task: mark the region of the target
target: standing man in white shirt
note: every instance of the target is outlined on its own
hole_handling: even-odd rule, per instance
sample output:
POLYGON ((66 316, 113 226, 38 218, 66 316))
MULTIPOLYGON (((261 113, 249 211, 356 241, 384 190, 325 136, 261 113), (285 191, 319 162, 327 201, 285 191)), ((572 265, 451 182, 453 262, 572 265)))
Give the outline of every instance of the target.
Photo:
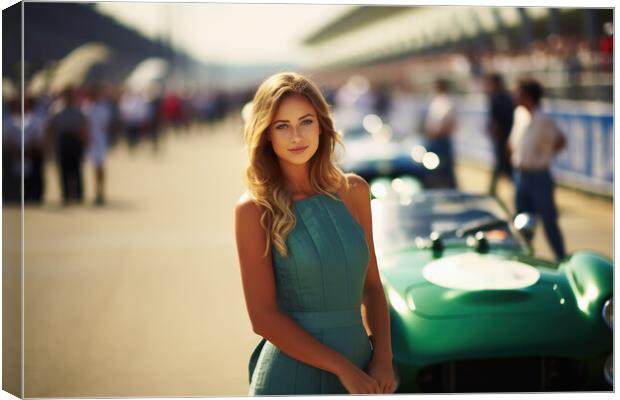
POLYGON ((439 165, 437 169, 437 173, 432 175, 431 181, 427 183, 427 187, 445 187, 455 189, 456 185, 453 154, 452 135, 456 128, 456 109, 454 100, 450 95, 450 83, 444 79, 437 79, 435 82, 435 95, 430 103, 425 122, 426 147, 428 151, 433 152, 439 156, 439 165))
POLYGON ((527 212, 539 215, 543 222, 546 236, 557 259, 561 261, 565 256, 565 249, 562 235, 558 225, 558 215, 553 196, 554 184, 550 171, 551 159, 565 147, 565 138, 563 133, 552 119, 542 113, 540 109, 543 92, 542 86, 535 79, 521 79, 517 85, 515 102, 520 106, 515 111, 515 119, 509 142, 509 147, 514 174, 516 213, 527 212))

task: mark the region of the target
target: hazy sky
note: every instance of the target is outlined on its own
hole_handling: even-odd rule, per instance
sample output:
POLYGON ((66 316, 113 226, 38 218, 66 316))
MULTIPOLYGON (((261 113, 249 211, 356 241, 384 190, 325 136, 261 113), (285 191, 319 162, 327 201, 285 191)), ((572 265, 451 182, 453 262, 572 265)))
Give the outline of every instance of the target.
POLYGON ((190 52, 197 59, 207 62, 248 63, 259 63, 284 62, 301 63, 302 52, 301 39, 318 28, 331 21, 353 6, 347 5, 254 4, 165 3, 97 3, 97 10, 113 17, 152 38, 166 35, 171 32, 173 44, 190 52))

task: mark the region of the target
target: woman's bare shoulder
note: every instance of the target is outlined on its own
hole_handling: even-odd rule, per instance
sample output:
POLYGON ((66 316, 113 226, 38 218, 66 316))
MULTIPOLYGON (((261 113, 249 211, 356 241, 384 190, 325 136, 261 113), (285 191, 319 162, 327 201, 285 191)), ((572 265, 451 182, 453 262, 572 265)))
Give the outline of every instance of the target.
POLYGON ((343 189, 344 196, 357 202, 364 199, 369 200, 369 186, 365 179, 356 174, 352 173, 348 173, 344 175, 347 180, 348 188, 343 189))
POLYGON ((260 206, 258 203, 249 191, 245 191, 239 198, 235 206, 235 212, 238 217, 249 218, 255 217, 260 218, 261 211, 260 206))

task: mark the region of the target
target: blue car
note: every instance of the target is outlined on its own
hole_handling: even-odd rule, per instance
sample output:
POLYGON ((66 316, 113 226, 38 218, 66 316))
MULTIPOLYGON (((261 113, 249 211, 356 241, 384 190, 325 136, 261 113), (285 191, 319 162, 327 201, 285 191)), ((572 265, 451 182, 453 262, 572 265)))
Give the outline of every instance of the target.
POLYGON ((368 181, 381 177, 388 177, 393 178, 407 176, 417 179, 422 187, 435 187, 434 183, 439 181, 442 170, 440 157, 434 151, 429 151, 423 137, 414 135, 408 135, 404 137, 395 137, 389 125, 383 124, 380 118, 374 115, 367 115, 362 124, 343 129, 343 139, 345 146, 345 150, 337 155, 340 167, 346 172, 356 173, 368 181), (368 117, 374 121, 374 123, 368 123, 368 117))

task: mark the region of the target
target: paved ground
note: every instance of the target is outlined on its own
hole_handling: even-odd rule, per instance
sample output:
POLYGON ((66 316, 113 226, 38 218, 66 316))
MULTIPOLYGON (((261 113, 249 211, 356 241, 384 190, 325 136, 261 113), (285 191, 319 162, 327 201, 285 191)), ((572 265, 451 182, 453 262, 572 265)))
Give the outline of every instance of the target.
MULTIPOLYGON (((108 206, 101 208, 92 207, 92 171, 88 169, 86 192, 89 204, 62 209, 55 168, 48 167, 48 201, 41 207, 27 207, 25 221, 26 397, 109 396, 212 396, 243 395, 247 393, 247 359, 258 339, 252 332, 246 313, 236 256, 233 228, 233 206, 243 189, 242 179, 245 157, 240 138, 241 127, 236 122, 228 123, 181 136, 168 136, 161 153, 155 155, 147 145, 131 155, 122 145, 111 153, 108 165, 108 206)), ((612 202, 558 189, 562 228, 566 234, 568 251, 589 247, 612 256, 612 202)), ((463 188, 481 191, 487 187, 488 172, 460 165, 457 177, 463 188)), ((540 231, 536 240, 537 252, 545 258, 550 254, 540 231)), ((509 201, 511 193, 509 184, 501 182, 500 196, 509 201)), ((4 210, 4 218, 13 218, 17 209, 4 210)))

